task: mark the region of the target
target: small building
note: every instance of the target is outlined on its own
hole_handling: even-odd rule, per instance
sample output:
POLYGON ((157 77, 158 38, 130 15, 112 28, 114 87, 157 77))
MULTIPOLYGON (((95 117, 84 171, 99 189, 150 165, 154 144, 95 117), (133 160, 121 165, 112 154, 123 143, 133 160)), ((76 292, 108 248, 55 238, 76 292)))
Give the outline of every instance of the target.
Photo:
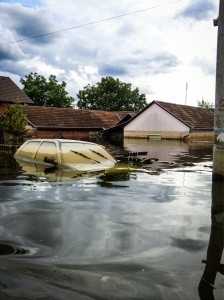
POLYGON ((29 135, 33 137, 42 138, 64 138, 69 139, 92 140, 96 139, 98 137, 98 132, 111 127, 115 125, 121 121, 129 112, 113 112, 94 110, 88 110, 68 108, 45 107, 43 106, 24 106, 24 112, 26 113, 29 123, 29 135))
POLYGON ((119 124, 103 132, 103 136, 111 137, 112 139, 116 136, 123 136, 123 138, 136 138, 159 139, 200 140, 211 140, 213 137, 214 115, 213 111, 197 107, 177 104, 159 101, 152 101, 152 102, 130 119, 127 121, 119 124))
POLYGON ((4 112, 6 108, 6 104, 10 104, 17 103, 33 105, 33 101, 26 95, 26 93, 21 90, 9 77, 1 76, 0 77, 0 113, 2 113, 4 112))

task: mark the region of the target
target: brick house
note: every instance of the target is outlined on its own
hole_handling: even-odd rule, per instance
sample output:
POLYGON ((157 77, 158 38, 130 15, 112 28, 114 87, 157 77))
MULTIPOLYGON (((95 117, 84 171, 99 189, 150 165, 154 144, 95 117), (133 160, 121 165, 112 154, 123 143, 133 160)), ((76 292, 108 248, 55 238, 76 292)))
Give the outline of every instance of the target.
POLYGON ((129 112, 113 112, 93 110, 87 110, 68 108, 45 107, 43 106, 24 106, 24 112, 26 113, 29 123, 29 135, 34 137, 41 138, 51 138, 60 137, 69 139, 73 139, 90 140, 94 139, 98 136, 98 132, 116 125, 124 119, 124 121, 129 112))

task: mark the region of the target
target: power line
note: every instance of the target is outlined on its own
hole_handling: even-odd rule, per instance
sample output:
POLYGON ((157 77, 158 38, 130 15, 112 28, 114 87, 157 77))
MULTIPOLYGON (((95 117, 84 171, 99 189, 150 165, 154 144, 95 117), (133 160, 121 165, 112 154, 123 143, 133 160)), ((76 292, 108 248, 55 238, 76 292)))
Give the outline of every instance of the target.
POLYGON ((159 7, 171 5, 178 2, 185 1, 183 0, 176 0, 165 4, 161 4, 147 8, 146 8, 132 12, 123 14, 116 16, 108 18, 95 21, 79 25, 78 25, 64 29, 43 34, 34 36, 32 37, 21 39, 13 41, 0 44, 0 46, 3 46, 15 43, 17 43, 33 39, 35 39, 47 36, 52 35, 63 32, 79 28, 83 27, 100 23, 116 19, 131 15, 140 13, 146 11, 154 9, 159 7))

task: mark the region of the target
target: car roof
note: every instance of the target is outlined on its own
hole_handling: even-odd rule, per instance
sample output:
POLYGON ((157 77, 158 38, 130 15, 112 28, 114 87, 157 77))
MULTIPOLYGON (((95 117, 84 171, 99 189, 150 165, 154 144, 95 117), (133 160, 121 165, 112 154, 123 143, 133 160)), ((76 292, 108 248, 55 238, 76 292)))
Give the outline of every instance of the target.
POLYGON ((33 141, 36 142, 44 142, 42 141, 54 142, 65 143, 63 142, 69 143, 67 142, 71 143, 75 143, 88 144, 92 144, 92 145, 95 143, 84 141, 79 140, 63 139, 31 139, 26 141, 27 142, 33 141))

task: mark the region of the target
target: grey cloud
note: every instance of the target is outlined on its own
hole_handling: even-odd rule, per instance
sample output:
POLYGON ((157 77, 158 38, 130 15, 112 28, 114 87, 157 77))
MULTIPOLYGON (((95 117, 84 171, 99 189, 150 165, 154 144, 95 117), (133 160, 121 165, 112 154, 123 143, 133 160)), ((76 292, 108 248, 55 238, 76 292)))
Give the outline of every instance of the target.
POLYGON ((131 36, 133 33, 134 31, 135 33, 136 26, 135 24, 130 22, 131 21, 124 20, 122 24, 119 27, 116 33, 124 40, 127 36, 131 36))
POLYGON ((101 64, 99 68, 99 72, 100 76, 108 76, 106 75, 116 76, 123 75, 127 74, 127 72, 125 68, 126 67, 113 65, 107 64, 101 64))
POLYGON ((202 250, 207 247, 207 243, 206 243, 203 241, 190 239, 172 238, 172 246, 180 248, 188 252, 197 252, 202 250))
POLYGON ((169 72, 172 69, 179 65, 179 61, 177 57, 174 55, 170 53, 160 53, 156 55, 149 59, 149 63, 148 67, 152 68, 149 71, 149 72, 154 74, 165 73, 169 72))
POLYGON ((174 68, 179 65, 179 61, 176 56, 170 53, 166 52, 162 52, 155 55, 148 56, 144 53, 140 53, 135 55, 128 58, 121 59, 121 58, 115 60, 105 64, 103 60, 98 63, 99 74, 102 76, 108 75, 117 76, 127 75, 131 76, 135 76, 138 71, 141 70, 141 74, 162 74, 170 72, 174 68))
MULTIPOLYGON (((15 61, 13 62, 20 60, 20 59, 24 59, 25 55, 23 51, 20 49, 18 45, 14 44, 13 46, 11 45, 0 45, 0 62, 3 61, 15 61)), ((0 31, 0 34, 2 34, 2 31, 0 31)))
POLYGON ((209 234, 211 229, 211 227, 209 226, 202 226, 198 228, 199 233, 200 232, 209 234))
MULTIPOLYGON (((46 12, 44 9, 36 8, 28 8, 24 7, 19 4, 6 4, 1 6, 0 16, 1 18, 1 23, 9 28, 14 32, 20 37, 27 38, 31 38, 36 36, 40 36, 49 32, 53 32, 55 29, 55 25, 51 17, 46 12)), ((55 39, 55 35, 48 35, 43 37, 33 39, 29 40, 33 43, 44 44, 52 43, 50 42, 55 39)))
MULTIPOLYGON (((162 74, 170 72, 174 68, 180 64, 180 62, 176 56, 171 53, 167 52, 160 52, 160 53, 153 55, 148 55, 144 53, 138 57, 137 58, 135 63, 139 65, 139 69, 140 67, 142 72, 146 74, 162 74)), ((133 65, 133 61, 130 61, 130 64, 133 65)))
POLYGON ((216 70, 216 66, 215 62, 211 63, 205 58, 201 58, 195 57, 193 61, 192 60, 192 65, 199 68, 204 74, 209 75, 215 75, 216 70))
POLYGON ((15 61, 1 61, 0 59, 0 68, 1 72, 7 72, 13 74, 14 74, 20 77, 24 77, 25 75, 29 73, 33 70, 32 67, 30 69, 26 68, 26 67, 14 62, 15 61))
POLYGON ((210 15, 211 13, 215 11, 215 6, 212 0, 191 0, 189 4, 178 16, 195 20, 202 20, 207 19, 210 15))
POLYGON ((16 61, 16 58, 12 53, 8 52, 6 48, 4 50, 3 46, 1 49, 0 47, 0 61, 5 60, 12 60, 16 61))

